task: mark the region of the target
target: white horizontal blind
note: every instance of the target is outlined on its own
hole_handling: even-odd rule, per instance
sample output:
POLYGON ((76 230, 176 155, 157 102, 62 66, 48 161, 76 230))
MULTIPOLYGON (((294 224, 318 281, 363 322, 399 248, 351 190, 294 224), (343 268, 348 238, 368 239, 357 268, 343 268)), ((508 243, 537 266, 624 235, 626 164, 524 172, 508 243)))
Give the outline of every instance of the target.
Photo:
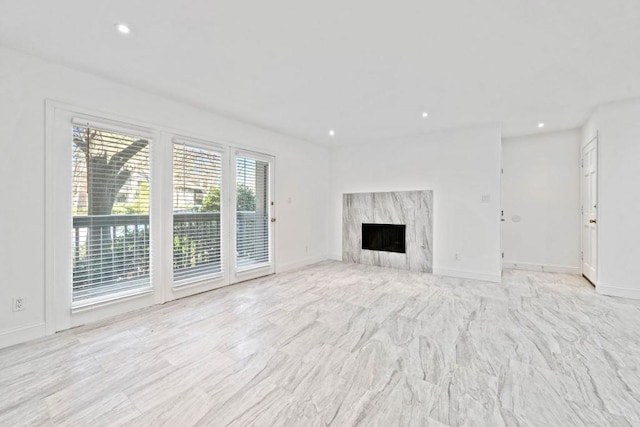
POLYGON ((269 222, 269 203, 270 197, 269 190, 270 170, 268 162, 239 155, 236 159, 236 270, 241 271, 264 266, 269 264, 271 259, 270 249, 269 222))
POLYGON ((149 138, 132 134, 86 126, 74 125, 72 129, 72 207, 73 219, 72 240, 73 284, 72 299, 74 303, 85 302, 94 299, 106 299, 150 287, 150 252, 149 197, 150 181, 149 138))
POLYGON ((173 150, 173 263, 174 281, 177 286, 183 285, 221 273, 223 256, 222 252, 220 211, 221 206, 222 152, 190 146, 187 142, 174 141, 173 150))

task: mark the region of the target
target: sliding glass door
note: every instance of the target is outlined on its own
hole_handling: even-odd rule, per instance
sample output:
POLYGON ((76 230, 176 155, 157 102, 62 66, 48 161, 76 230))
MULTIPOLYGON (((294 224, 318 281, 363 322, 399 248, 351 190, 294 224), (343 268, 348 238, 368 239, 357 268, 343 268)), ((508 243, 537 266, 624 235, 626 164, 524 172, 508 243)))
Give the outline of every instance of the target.
POLYGON ((173 257, 173 287, 187 286, 204 281, 223 277, 223 239, 221 219, 221 210, 226 206, 222 197, 222 177, 223 151, 213 146, 174 138, 173 151, 173 231, 172 237, 173 257))
POLYGON ((246 151, 210 141, 177 135, 172 132, 74 110, 65 105, 47 103, 47 232, 46 247, 47 331, 51 333, 137 309, 269 274, 275 271, 274 246, 274 157, 246 151))
POLYGON ((273 175, 274 157, 243 151, 236 151, 233 157, 232 174, 232 212, 231 217, 235 219, 232 225, 232 266, 231 283, 237 282, 273 273, 274 269, 274 243, 273 232, 275 220, 274 213, 273 175))

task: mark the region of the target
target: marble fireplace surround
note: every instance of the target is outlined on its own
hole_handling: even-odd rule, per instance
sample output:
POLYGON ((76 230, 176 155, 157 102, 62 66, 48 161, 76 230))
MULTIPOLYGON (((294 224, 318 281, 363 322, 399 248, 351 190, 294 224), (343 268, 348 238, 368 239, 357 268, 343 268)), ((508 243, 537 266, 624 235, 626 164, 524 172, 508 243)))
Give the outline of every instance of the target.
POLYGON ((432 273, 433 269, 433 191, 428 189, 423 191, 408 191, 343 194, 343 234, 342 257, 343 261, 378 266, 414 271, 432 273), (406 225, 406 253, 398 253, 366 250, 362 250, 362 223, 393 224, 406 225))

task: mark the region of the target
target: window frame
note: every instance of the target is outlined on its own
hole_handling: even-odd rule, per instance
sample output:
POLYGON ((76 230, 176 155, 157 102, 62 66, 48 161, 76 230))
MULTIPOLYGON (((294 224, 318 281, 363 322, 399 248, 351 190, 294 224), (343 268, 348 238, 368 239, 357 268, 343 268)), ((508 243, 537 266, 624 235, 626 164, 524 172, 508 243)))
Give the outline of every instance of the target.
POLYGON ((230 174, 228 168, 229 149, 223 145, 207 140, 176 134, 171 134, 169 147, 170 155, 170 201, 168 209, 168 214, 170 218, 171 229, 166 237, 171 243, 170 258, 165 258, 165 263, 171 266, 170 270, 171 286, 168 292, 172 299, 182 298, 188 294, 212 290, 228 284, 229 270, 229 227, 225 225, 229 217, 229 178, 230 174), (191 279, 175 280, 173 269, 173 178, 173 149, 176 144, 186 145, 193 148, 216 152, 221 155, 221 181, 220 198, 221 202, 220 217, 221 230, 220 232, 222 257, 221 262, 221 272, 191 279))
MULTIPOLYGON (((232 194, 229 187, 234 166, 232 153, 239 151, 272 158, 274 168, 276 154, 269 150, 257 149, 226 140, 147 122, 142 120, 49 99, 45 99, 44 107, 45 119, 45 184, 44 261, 45 265, 44 326, 47 335, 87 323, 99 321, 121 314, 236 283, 238 279, 231 270, 231 233, 235 231, 230 211, 232 194), (150 225, 152 234, 150 238, 150 257, 151 287, 148 291, 97 302, 80 307, 71 308, 71 251, 70 239, 72 224, 72 208, 71 199, 72 177, 71 137, 73 116, 85 123, 100 124, 100 128, 146 136, 151 140, 150 149, 150 225), (172 246, 173 233, 172 200, 173 195, 172 152, 174 139, 210 150, 215 150, 223 153, 221 198, 227 201, 226 208, 221 209, 221 222, 227 226, 222 236, 226 241, 223 273, 219 278, 208 279, 177 287, 173 283, 173 251, 165 249, 172 246)), ((273 272, 276 267, 275 247, 273 253, 273 272)), ((272 231, 273 240, 277 239, 277 226, 272 231)), ((275 190, 275 169, 273 169, 272 184, 275 190)))
MULTIPOLYGON (((88 298, 74 301, 72 292, 72 312, 88 307, 151 292, 153 286, 151 277, 152 268, 151 251, 152 239, 155 233, 151 225, 151 218, 152 202, 154 190, 151 179, 153 166, 151 159, 151 153, 155 145, 153 134, 146 130, 140 130, 136 125, 108 123, 107 124, 84 117, 73 117, 70 124, 72 128, 79 127, 116 133, 122 135, 140 137, 145 138, 148 142, 147 158, 149 170, 149 210, 148 214, 149 218, 149 238, 148 249, 150 253, 149 260, 149 277, 135 280, 146 285, 128 290, 120 290, 106 295, 88 298)), ((74 220, 73 209, 70 216, 74 220)))
POLYGON ((161 172, 156 164, 162 135, 158 130, 142 125, 138 121, 119 118, 58 102, 47 100, 45 104, 45 287, 45 329, 48 334, 102 319, 118 314, 155 304, 162 299, 153 283, 157 276, 157 264, 154 260, 154 254, 160 248, 159 233, 161 219, 153 214, 160 204, 161 195, 158 186, 153 184, 161 172), (109 296, 73 303, 72 294, 72 259, 71 234, 73 217, 72 208, 72 128, 78 126, 87 126, 149 138, 150 196, 150 286, 109 296))

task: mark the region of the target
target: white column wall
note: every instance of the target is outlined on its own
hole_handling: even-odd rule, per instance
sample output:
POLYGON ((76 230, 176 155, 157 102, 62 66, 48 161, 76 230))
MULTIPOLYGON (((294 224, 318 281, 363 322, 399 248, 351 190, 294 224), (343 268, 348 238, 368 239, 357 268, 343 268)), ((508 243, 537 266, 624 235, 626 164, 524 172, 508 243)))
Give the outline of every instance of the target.
POLYGON ((597 133, 598 137, 598 205, 597 215, 598 245, 597 281, 596 287, 599 292, 607 295, 640 298, 640 281, 637 268, 640 257, 640 227, 637 222, 640 217, 640 198, 638 190, 640 186, 639 168, 640 154, 640 98, 610 103, 599 107, 583 129, 582 144, 587 144, 597 133))
POLYGON ((522 137, 503 139, 503 206, 504 212, 503 235, 504 267, 543 271, 562 272, 580 274, 580 154, 581 132, 577 129, 571 131, 548 133, 522 137))
POLYGON ((219 115, 108 80, 77 71, 5 48, 0 47, 0 202, 0 347, 45 335, 45 100, 54 100, 129 119, 134 123, 140 121, 187 132, 215 141, 275 155, 277 159, 276 182, 276 265, 278 272, 326 258, 329 154, 326 148, 261 128, 225 118, 219 115), (12 312, 12 299, 17 296, 24 297, 25 311, 12 312))

